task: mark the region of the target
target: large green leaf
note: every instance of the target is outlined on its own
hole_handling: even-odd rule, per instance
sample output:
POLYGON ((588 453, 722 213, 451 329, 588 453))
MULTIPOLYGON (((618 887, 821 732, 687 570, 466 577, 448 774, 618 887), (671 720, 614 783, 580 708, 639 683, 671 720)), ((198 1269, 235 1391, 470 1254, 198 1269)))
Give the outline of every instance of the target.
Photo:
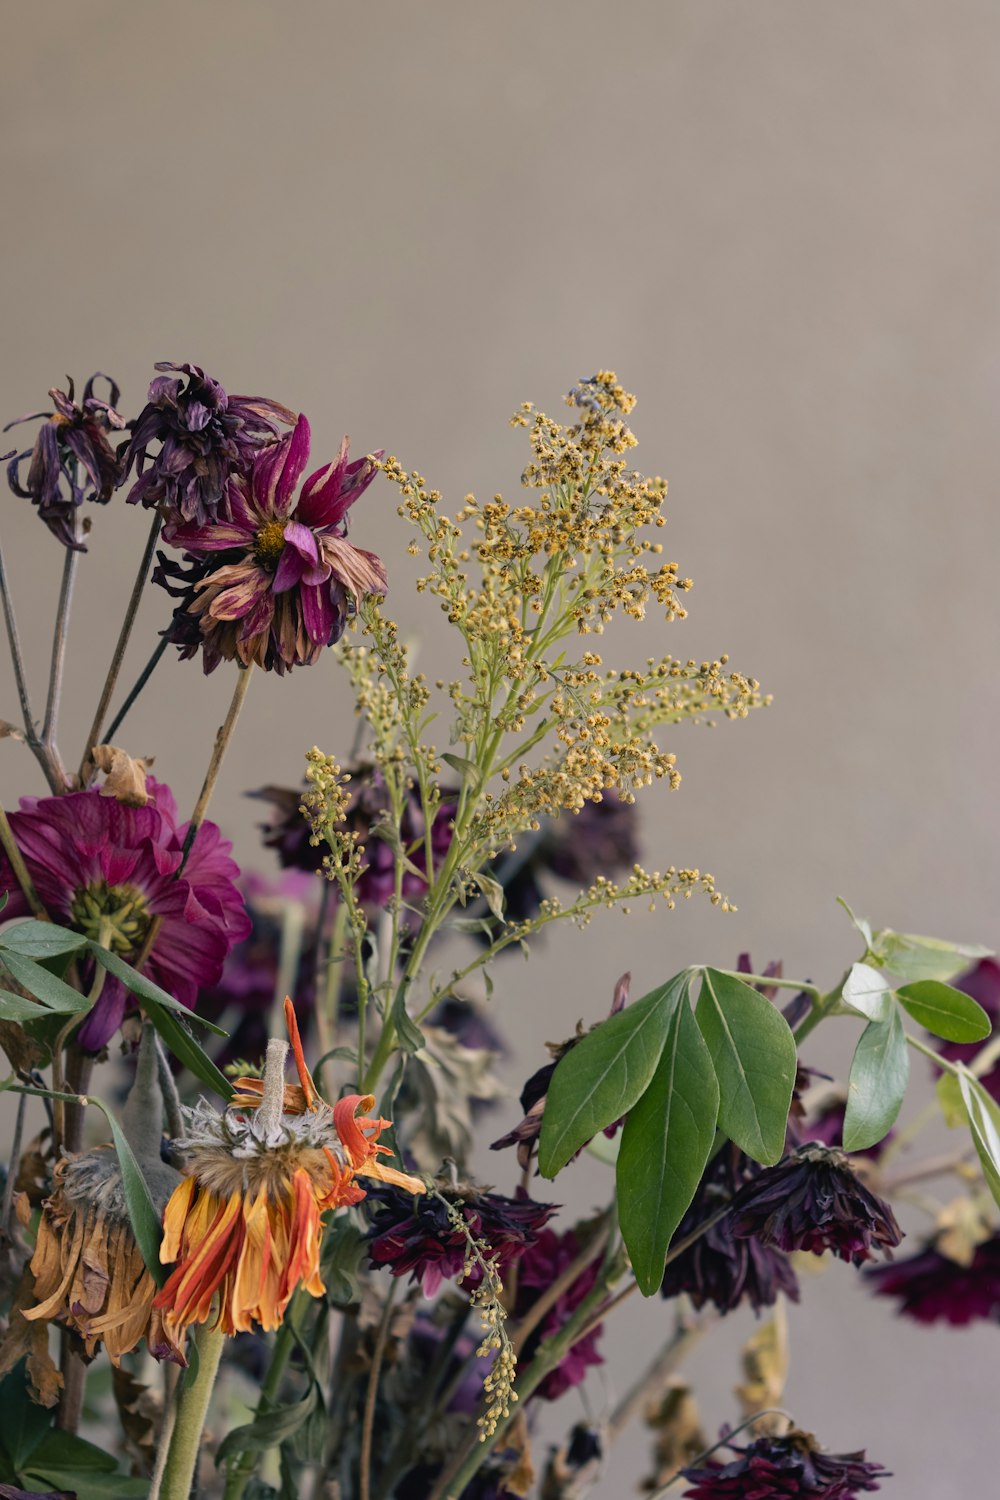
POLYGON ((846 1151, 861 1151, 874 1145, 883 1139, 897 1118, 906 1090, 909 1073, 909 1053, 899 1008, 893 1006, 886 1021, 871 1021, 863 1032, 856 1048, 850 1071, 842 1142, 846 1151))
POLYGON ((49 958, 78 951, 88 941, 82 934, 60 927, 53 923, 31 919, 16 924, 0 932, 0 950, 11 951, 33 958, 49 958))
POLYGON ((668 1246, 697 1189, 714 1142, 720 1094, 709 1051, 685 998, 673 1009, 659 1063, 647 1090, 629 1111, 623 1131, 617 1165, 617 1194, 620 1225, 640 1290, 647 1297, 659 1290, 668 1246))
POLYGON ((90 1094, 89 1100, 100 1108, 108 1121, 122 1174, 122 1184, 132 1228, 147 1269, 159 1286, 164 1284, 167 1274, 160 1262, 159 1253, 162 1236, 161 1221, 152 1200, 148 1185, 122 1129, 111 1110, 100 1100, 90 1094))
POLYGON ((972 1043, 984 1039, 992 1029, 989 1017, 983 1008, 971 997, 943 982, 929 979, 907 984, 897 990, 897 996, 909 1014, 924 1028, 940 1038, 953 1042, 972 1043))
POLYGON ((125 986, 128 991, 145 1002, 151 1002, 164 1009, 170 1010, 222 1037, 229 1035, 222 1027, 198 1015, 175 999, 171 994, 124 961, 116 954, 91 940, 87 944, 88 949, 96 960, 125 986))
POLYGON ((880 1022, 887 1020, 892 1006, 891 986, 886 978, 877 970, 866 964, 855 963, 843 984, 841 996, 844 1005, 871 1021, 880 1022))
POLYGON ((0 957, 17 982, 51 1011, 61 1014, 72 1014, 86 1011, 90 1004, 88 998, 34 960, 12 950, 4 950, 0 957))
POLYGON ((274 1447, 296 1433, 306 1421, 315 1407, 318 1396, 317 1387, 313 1383, 304 1398, 297 1403, 275 1407, 256 1416, 251 1423, 239 1427, 228 1432, 216 1450, 215 1459, 217 1464, 246 1452, 255 1452, 274 1447))
POLYGON ((188 1030, 186 1026, 172 1010, 165 1009, 146 995, 143 1001, 146 1015, 173 1055, 186 1067, 189 1072, 226 1100, 230 1099, 235 1091, 231 1082, 220 1070, 188 1030))
POLYGON ((51 1015, 51 1012, 30 1000, 6 990, 0 988, 0 1018, 17 1022, 34 1021, 41 1016, 51 1015))
POLYGON ((775 1164, 783 1154, 787 1120, 797 1063, 795 1040, 781 1013, 760 993, 731 976, 706 967, 695 1013, 698 1025, 708 1045, 720 1091, 719 1126, 748 1156, 765 1165, 775 1164))
POLYGON ((682 1001, 688 982, 687 970, 633 1004, 607 1019, 581 1039, 560 1061, 549 1084, 540 1139, 539 1166, 543 1176, 552 1177, 598 1132, 622 1117, 633 1107, 650 1083, 657 1066, 673 1011, 682 1001))
POLYGON ((949 981, 977 960, 992 955, 992 949, 974 944, 958 944, 918 935, 898 933, 886 928, 874 936, 879 955, 891 972, 906 980, 918 980, 931 979, 949 981))
POLYGON ((965 1068, 960 1066, 958 1072, 958 1079, 963 1101, 968 1117, 973 1141, 987 1182, 995 1201, 1000 1205, 1000 1109, 987 1091, 965 1068))

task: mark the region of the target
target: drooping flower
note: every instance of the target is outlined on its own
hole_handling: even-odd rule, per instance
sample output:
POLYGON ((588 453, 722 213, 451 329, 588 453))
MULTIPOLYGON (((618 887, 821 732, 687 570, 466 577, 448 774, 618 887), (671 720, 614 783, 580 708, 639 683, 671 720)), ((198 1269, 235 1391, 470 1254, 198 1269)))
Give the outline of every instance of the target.
MULTIPOLYGON (((368 1193, 373 1216, 369 1237, 369 1255, 372 1266, 387 1265, 395 1278, 409 1273, 411 1282, 420 1284, 426 1297, 434 1296, 443 1280, 464 1277, 468 1258, 467 1236, 452 1222, 445 1204, 432 1193, 415 1199, 397 1189, 383 1188, 368 1193)), ((456 1190, 439 1184, 441 1195, 460 1210, 472 1235, 489 1249, 485 1250, 500 1269, 518 1258, 536 1241, 540 1230, 556 1210, 556 1205, 537 1203, 524 1194, 514 1198, 470 1187, 456 1190)), ((476 1265, 462 1283, 468 1286, 477 1285, 482 1273, 476 1265)))
POLYGON ((98 372, 87 380, 80 405, 75 403, 72 379, 68 393, 54 387, 48 392, 55 408, 54 412, 38 412, 9 423, 4 431, 18 423, 43 418, 43 424, 32 449, 12 456, 8 468, 8 483, 15 494, 30 499, 53 534, 69 549, 87 551, 77 532, 76 511, 85 500, 106 504, 123 472, 106 434, 111 430, 125 428, 126 422, 115 409, 120 393, 114 380, 98 372), (94 395, 94 385, 100 379, 108 382, 110 401, 103 401, 94 395), (20 464, 29 456, 31 462, 23 485, 19 476, 20 464))
MULTIPOLYGON (((660 1295, 668 1299, 686 1292, 696 1310, 711 1302, 723 1315, 747 1301, 756 1313, 763 1307, 774 1305, 780 1292, 797 1302, 799 1298, 798 1282, 790 1261, 781 1250, 762 1243, 756 1236, 734 1237, 728 1214, 711 1225, 696 1241, 666 1264, 660 1295)), ((736 1147, 729 1143, 710 1161, 694 1199, 680 1223, 674 1238, 679 1243, 713 1217, 759 1169, 736 1147)))
MULTIPOLYGON (((35 1305, 22 1311, 26 1321, 54 1320, 76 1332, 83 1342, 87 1359, 92 1358, 102 1342, 115 1366, 144 1338, 155 1358, 185 1365, 181 1343, 153 1305, 156 1287, 133 1235, 116 1153, 108 1146, 56 1164, 53 1191, 43 1207, 31 1268, 34 1278, 35 1305)), ((160 1163, 161 1177, 177 1180, 177 1173, 160 1163)), ((155 1200, 158 1196, 156 1179, 150 1184, 155 1200)))
MULTIPOLYGON (((215 983, 232 946, 249 934, 250 926, 236 882, 239 872, 215 823, 202 822, 181 871, 186 824, 178 826, 175 801, 168 787, 149 779, 150 802, 143 808, 130 807, 104 796, 95 788, 59 797, 21 799, 20 810, 9 815, 14 837, 43 905, 54 920, 101 943, 129 962, 139 955, 154 918, 161 919, 143 972, 184 1004, 193 1008, 201 985, 215 983)), ((99 1052, 120 1024, 126 1009, 125 987, 109 974, 91 1011, 76 1034, 85 1049, 99 1052)), ((0 888, 10 893, 3 920, 28 914, 28 905, 5 854, 0 855, 0 888)))
MULTIPOLYGON (((514 1316, 521 1319, 538 1298, 575 1260, 584 1244, 583 1234, 572 1228, 561 1234, 543 1227, 534 1243, 526 1249, 519 1261, 516 1299, 514 1316)), ((534 1394, 542 1399, 554 1401, 584 1380, 589 1367, 603 1363, 596 1346, 602 1332, 602 1325, 598 1325, 569 1348, 558 1365, 548 1373, 534 1394)), ((594 1287, 600 1271, 600 1257, 596 1257, 560 1296, 525 1343, 521 1358, 527 1365, 540 1344, 560 1331, 571 1315, 594 1287)))
POLYGON ((283 1083, 285 1044, 270 1042, 264 1079, 240 1079, 228 1108, 221 1116, 202 1099, 188 1114, 188 1129, 182 1148, 190 1173, 171 1196, 165 1211, 161 1261, 177 1263, 154 1302, 171 1330, 213 1320, 225 1334, 278 1327, 292 1295, 300 1284, 314 1297, 325 1291, 320 1271, 321 1218, 326 1211, 360 1202, 366 1194, 356 1179, 365 1175, 423 1192, 423 1183, 381 1163, 378 1137, 389 1121, 356 1117, 358 1110, 372 1107, 372 1096, 349 1096, 330 1109, 320 1099, 305 1064, 291 1002, 285 1004, 300 1081, 297 1086, 283 1083))
MULTIPOLYGON (((1000 1020, 1000 961, 992 956, 980 960, 953 982, 954 986, 978 1002, 986 1012, 995 1030, 1000 1020)), ((980 1043, 965 1044, 948 1042, 933 1038, 934 1044, 943 1057, 951 1061, 970 1065, 984 1044, 980 1043)), ((1000 1101, 1000 1058, 979 1081, 995 1100, 1000 1101)))
POLYGON ((976 1246, 966 1264, 942 1253, 936 1239, 930 1242, 914 1255, 887 1265, 864 1268, 865 1280, 876 1295, 897 1298, 899 1314, 925 1324, 945 1322, 954 1326, 963 1326, 976 1321, 1000 1322, 1000 1234, 995 1233, 976 1246))
POLYGON ((890 1206, 865 1187, 842 1153, 815 1143, 801 1147, 773 1167, 765 1168, 739 1191, 733 1202, 729 1224, 736 1239, 753 1236, 764 1246, 774 1246, 783 1251, 804 1250, 819 1254, 829 1249, 837 1257, 858 1265, 871 1258, 875 1249, 891 1250, 903 1237, 890 1206))
MULTIPOLYGON (((371 763, 360 763, 348 771, 348 812, 342 826, 345 833, 355 835, 364 851, 362 873, 354 890, 359 901, 381 910, 395 893, 395 856, 392 846, 378 831, 391 806, 382 773, 371 763)), ((310 826, 300 810, 305 792, 272 785, 251 794, 277 809, 272 823, 264 827, 264 845, 275 850, 284 868, 318 872, 328 851, 326 843, 312 844, 310 826)), ((426 890, 425 818, 418 790, 413 787, 407 795, 399 832, 410 867, 403 870, 402 900, 415 903, 426 890)), ((432 856, 436 862, 446 855, 452 839, 452 825, 457 807, 457 794, 445 789, 431 827, 432 856)))
MULTIPOLYGON (((220 659, 254 663, 278 672, 317 661, 322 649, 340 638, 350 612, 366 595, 385 592, 387 580, 380 558, 351 544, 346 537, 346 513, 373 480, 378 467, 373 456, 349 462, 346 437, 337 458, 307 477, 296 499, 297 486, 309 457, 310 431, 307 419, 300 415, 293 431, 256 455, 248 478, 234 477, 227 488, 227 512, 209 520, 167 525, 164 540, 185 551, 186 561, 195 563, 211 554, 215 564, 199 577, 197 567, 177 609, 197 620, 205 649, 206 672, 220 659)), ((183 655, 189 643, 190 623, 180 620, 176 631, 183 655)))
POLYGON ((689 1467, 680 1471, 693 1487, 684 1491, 685 1500, 773 1500, 794 1500, 794 1496, 810 1500, 851 1500, 856 1494, 880 1490, 880 1480, 892 1476, 880 1464, 866 1461, 864 1451, 850 1454, 834 1454, 821 1451, 811 1435, 794 1429, 783 1436, 764 1436, 744 1447, 731 1443, 727 1445, 738 1456, 727 1464, 713 1459, 701 1468, 689 1467))
POLYGON ((203 526, 220 514, 228 516, 227 486, 232 477, 249 474, 255 455, 278 438, 281 426, 294 426, 295 414, 278 402, 265 398, 230 395, 198 365, 157 362, 155 369, 176 375, 161 374, 150 383, 147 404, 133 426, 131 438, 123 458, 123 472, 127 475, 134 465, 138 475, 127 496, 128 503, 159 508, 175 525, 187 522, 203 526), (155 456, 148 456, 149 445, 156 442, 161 444, 155 456))

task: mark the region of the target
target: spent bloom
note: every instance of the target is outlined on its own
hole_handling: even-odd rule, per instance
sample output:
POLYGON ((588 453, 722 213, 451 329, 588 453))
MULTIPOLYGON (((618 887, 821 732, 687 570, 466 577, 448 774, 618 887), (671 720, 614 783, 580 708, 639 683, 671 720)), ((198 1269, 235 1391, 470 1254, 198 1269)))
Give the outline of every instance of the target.
POLYGON ((791 1500, 795 1497, 811 1500, 848 1500, 860 1493, 880 1490, 880 1480, 891 1476, 880 1464, 866 1461, 864 1452, 838 1455, 821 1451, 811 1435, 794 1429, 783 1436, 764 1436, 744 1447, 728 1444, 737 1457, 727 1464, 712 1460, 703 1467, 684 1468, 681 1473, 693 1486, 682 1493, 689 1500, 764 1500, 791 1500))
MULTIPOLYGON (((146 786, 152 800, 144 807, 128 807, 94 788, 58 797, 20 799, 20 810, 9 815, 14 837, 43 905, 54 920, 89 937, 128 961, 137 959, 154 919, 160 920, 143 972, 188 1007, 194 1007, 200 987, 217 981, 229 950, 249 933, 250 926, 236 881, 239 872, 215 823, 202 822, 181 869, 187 824, 178 825, 176 805, 168 787, 150 778, 146 786)), ((105 1046, 125 1015, 126 991, 121 982, 107 973, 99 996, 76 1036, 86 1050, 97 1051, 105 1046)), ((5 852, 0 855, 0 888, 10 893, 3 919, 30 914, 5 852)))
POLYGON ((878 1295, 897 1299, 899 1313, 925 1325, 941 1322, 960 1327, 976 1321, 1000 1322, 1000 1234, 995 1233, 971 1248, 971 1255, 959 1260, 943 1253, 938 1239, 932 1240, 914 1255, 887 1265, 865 1268, 864 1275, 870 1289, 878 1295))
POLYGON ((890 1206, 865 1187, 842 1153, 815 1143, 801 1147, 771 1168, 765 1168, 739 1191, 734 1199, 729 1222, 735 1238, 755 1237, 762 1246, 773 1246, 785 1252, 803 1250, 818 1254, 830 1249, 836 1257, 859 1265, 872 1257, 875 1249, 892 1250, 903 1237, 890 1206))
POLYGON ((87 499, 106 504, 121 478, 122 470, 107 433, 125 428, 126 422, 115 409, 120 391, 113 379, 98 372, 86 382, 81 403, 74 402, 74 384, 70 380, 68 393, 53 387, 49 392, 55 411, 33 413, 7 425, 5 431, 21 422, 44 419, 33 448, 10 456, 8 482, 15 495, 30 499, 53 534, 70 550, 87 550, 77 533, 76 509, 87 499), (100 379, 108 382, 110 401, 95 397, 94 385, 100 379), (30 457, 30 464, 23 484, 19 476, 20 464, 30 457))
POLYGON ((281 425, 293 426, 295 414, 271 399, 227 394, 223 387, 196 365, 159 362, 154 367, 162 373, 150 384, 147 404, 134 424, 122 464, 126 476, 135 465, 137 477, 126 497, 129 503, 159 508, 174 524, 190 522, 200 526, 228 511, 227 489, 230 477, 248 474, 256 453, 278 438, 281 425), (161 445, 153 457, 147 452, 153 442, 161 445))
POLYGON ((322 649, 340 639, 350 610, 366 595, 385 592, 387 580, 380 558, 351 544, 346 537, 346 514, 378 472, 373 456, 349 462, 346 437, 337 458, 311 474, 295 493, 311 450, 308 419, 300 415, 292 432, 257 454, 248 477, 235 476, 228 485, 226 511, 211 519, 168 524, 163 536, 171 545, 184 549, 191 569, 169 589, 182 597, 168 635, 188 656, 192 640, 191 619, 197 622, 204 648, 204 667, 209 672, 220 659, 254 663, 278 672, 317 661, 322 649))

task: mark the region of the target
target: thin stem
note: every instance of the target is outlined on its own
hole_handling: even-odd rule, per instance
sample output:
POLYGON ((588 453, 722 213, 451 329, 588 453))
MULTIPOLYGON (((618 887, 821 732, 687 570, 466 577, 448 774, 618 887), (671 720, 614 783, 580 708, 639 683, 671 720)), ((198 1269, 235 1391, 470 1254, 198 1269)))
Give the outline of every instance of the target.
POLYGON ((516 1352, 520 1354, 529 1336, 568 1289, 604 1250, 610 1233, 609 1219, 597 1232, 594 1237, 535 1302, 519 1322, 511 1338, 516 1352))
POLYGON ((0 805, 0 841, 9 859, 15 876, 31 911, 36 918, 45 921, 51 920, 40 900, 15 839, 6 811, 0 805))
POLYGON ((674 1334, 614 1409, 608 1427, 608 1443, 613 1443, 699 1342, 714 1319, 707 1318, 704 1314, 697 1320, 681 1320, 674 1334))
POLYGON ((207 810, 217 782, 226 750, 231 739, 243 705, 253 673, 253 665, 239 669, 235 689, 225 721, 217 733, 212 754, 199 797, 191 817, 184 843, 182 869, 207 810))
POLYGON ((189 1500, 196 1473, 203 1430, 225 1340, 225 1334, 204 1324, 198 1328, 195 1338, 198 1355, 198 1369, 193 1379, 181 1386, 176 1406, 176 1419, 164 1467, 160 1492, 161 1500, 189 1500))
POLYGON ((811 1010, 794 1029, 793 1034, 798 1045, 824 1019, 835 1010, 840 1003, 844 984, 848 976, 848 970, 834 990, 824 996, 814 990, 811 1010))
POLYGON ((914 1183, 950 1173, 971 1159, 974 1154, 971 1148, 964 1147, 957 1150, 926 1159, 885 1177, 880 1177, 880 1191, 888 1195, 914 1183))
POLYGON ((359 1466, 359 1500, 370 1500, 371 1461, 375 1411, 379 1380, 389 1333, 393 1309, 393 1301, 397 1283, 394 1278, 390 1283, 377 1333, 367 1385, 363 1417, 359 1466))
POLYGON ((160 1088, 164 1101, 167 1129, 171 1140, 176 1141, 181 1139, 185 1131, 180 1099, 175 1079, 162 1041, 157 1037, 155 1043, 156 1047, 157 1075, 160 1088))
POLYGON ((54 757, 38 736, 33 717, 28 692, 23 659, 15 615, 2 555, 0 550, 0 600, 2 604, 11 657, 24 726, 26 743, 40 765, 50 790, 57 795, 65 790, 65 779, 54 757))
POLYGON ((21 1151, 27 1096, 21 1093, 18 1101, 14 1132, 7 1167, 7 1175, 0 1212, 0 1241, 6 1240, 8 1236, 10 1218, 21 1151))
POLYGON ((773 976, 764 976, 717 968, 715 971, 736 979, 750 986, 758 985, 766 987, 793 989, 804 992, 814 997, 818 1001, 822 996, 822 990, 809 982, 773 976))
POLYGON ((161 519, 157 511, 153 518, 146 544, 99 701, 84 750, 79 775, 81 786, 86 786, 93 773, 90 757, 93 747, 101 741, 102 726, 115 689, 151 564, 161 525, 161 519))
POLYGON ((111 742, 131 708, 141 693, 170 643, 165 637, 161 637, 150 658, 108 728, 104 733, 105 741, 111 742))
POLYGON ((80 554, 76 549, 66 547, 63 570, 54 631, 45 715, 41 736, 42 741, 52 754, 59 712, 68 629, 77 566, 80 554))
POLYGON ((181 1371, 175 1363, 168 1362, 163 1365, 164 1411, 162 1424, 157 1443, 157 1453, 147 1500, 159 1500, 163 1477, 177 1416, 177 1388, 181 1371))

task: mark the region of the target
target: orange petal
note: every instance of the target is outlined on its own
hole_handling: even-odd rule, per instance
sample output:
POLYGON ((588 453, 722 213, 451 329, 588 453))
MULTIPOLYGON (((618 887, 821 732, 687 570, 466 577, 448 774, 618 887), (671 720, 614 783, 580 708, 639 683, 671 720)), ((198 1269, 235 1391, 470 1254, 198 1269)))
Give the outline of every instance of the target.
POLYGON ((306 1065, 297 1022, 290 997, 286 996, 284 1003, 285 1020, 299 1078, 305 1097, 307 1110, 315 1111, 320 1096, 310 1073, 306 1065))

